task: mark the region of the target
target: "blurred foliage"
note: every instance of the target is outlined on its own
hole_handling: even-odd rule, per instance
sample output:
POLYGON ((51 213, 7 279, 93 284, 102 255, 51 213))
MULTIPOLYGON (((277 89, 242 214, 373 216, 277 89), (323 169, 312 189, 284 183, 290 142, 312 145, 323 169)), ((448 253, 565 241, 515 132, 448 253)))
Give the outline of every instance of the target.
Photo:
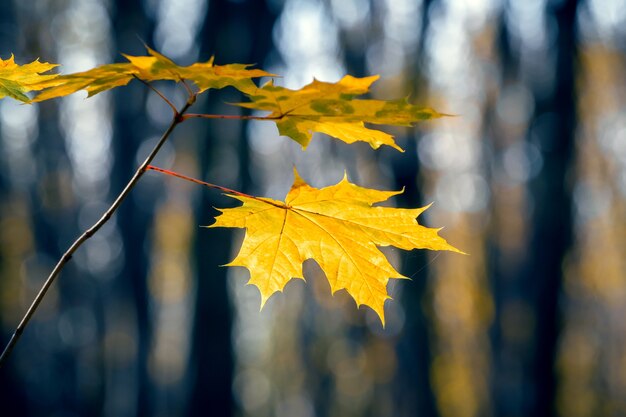
MULTIPOLYGON (((0 57, 6 61, 14 51, 18 62, 31 62, 40 57, 64 63, 63 72, 81 71, 116 59, 115 51, 142 54, 142 39, 183 65, 215 53, 217 62, 254 62, 271 72, 285 74, 281 85, 294 90, 316 79, 336 82, 347 72, 360 77, 380 73, 383 79, 374 86, 374 99, 406 96, 457 116, 410 128, 388 129, 405 151, 312 140, 305 159, 298 143, 277 140, 274 126, 257 122, 194 122, 182 127, 157 164, 256 195, 281 198, 292 181, 284 175, 294 165, 317 186, 337 182, 346 170, 352 180, 370 188, 407 190, 397 205, 415 207, 435 202, 424 215, 426 225, 446 224, 445 237, 472 255, 425 254, 385 248, 385 255, 414 282, 392 281, 387 289, 397 301, 386 306, 387 325, 383 331, 373 312, 355 308, 351 298, 339 291, 334 297, 317 264, 305 262, 304 274, 310 286, 294 280, 259 313, 259 292, 244 285, 249 274, 217 267, 233 258, 230 239, 242 236, 196 226, 211 223, 219 196, 176 182, 149 176, 100 237, 79 251, 42 306, 7 367, 0 372, 1 415, 201 415, 211 409, 215 414, 250 416, 528 416, 612 416, 626 413, 625 250, 626 149, 625 36, 626 8, 620 0, 472 2, 444 0, 144 0, 46 0, 34 2, 0 1, 0 57)), ((74 237, 101 214, 161 130, 170 110, 139 84, 84 100, 78 96, 30 107, 3 100, 0 106, 0 316, 5 341, 56 259, 74 237)), ((241 102, 241 96, 233 92, 198 103, 214 113, 223 113, 224 102, 241 102)))

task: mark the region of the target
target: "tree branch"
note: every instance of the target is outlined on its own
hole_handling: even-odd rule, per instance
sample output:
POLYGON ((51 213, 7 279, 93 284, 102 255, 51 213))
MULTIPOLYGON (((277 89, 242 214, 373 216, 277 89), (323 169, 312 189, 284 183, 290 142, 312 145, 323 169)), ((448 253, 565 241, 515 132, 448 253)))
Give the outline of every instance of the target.
POLYGON ((158 142, 119 195, 99 220, 75 240, 74 242, 61 257, 56 265, 44 283, 42 287, 19 324, 0 357, 0 369, 5 362, 12 351, 51 285, 75 252, 81 245, 91 237, 105 224, 106 224, 142 176, 146 171, 149 165, 163 145, 167 140, 177 125, 181 123, 185 120, 183 115, 195 101, 196 96, 192 94, 180 111, 174 109, 175 113, 171 123, 158 142))
POLYGON ((179 114, 178 110, 177 109, 173 103, 163 94, 151 84, 144 80, 133 74, 133 77, 138 80, 158 95, 172 110, 175 117, 179 114))
POLYGON ((181 83, 182 83, 186 90, 189 95, 189 97, 195 96, 198 93, 195 93, 187 83, 188 82, 184 79, 181 79, 181 83))
POLYGON ((273 205, 280 208, 288 208, 289 206, 281 202, 277 202, 266 198, 258 197, 251 195, 232 189, 203 181, 169 170, 157 167, 152 165, 148 165, 145 170, 152 170, 168 175, 201 185, 214 189, 222 191, 228 194, 241 196, 256 200, 261 201, 265 203, 273 205))
POLYGON ((198 118, 213 119, 223 119, 246 120, 267 120, 274 121, 280 119, 280 117, 268 116, 263 116, 241 115, 226 115, 208 114, 204 114, 189 113, 181 117, 184 119, 198 118))

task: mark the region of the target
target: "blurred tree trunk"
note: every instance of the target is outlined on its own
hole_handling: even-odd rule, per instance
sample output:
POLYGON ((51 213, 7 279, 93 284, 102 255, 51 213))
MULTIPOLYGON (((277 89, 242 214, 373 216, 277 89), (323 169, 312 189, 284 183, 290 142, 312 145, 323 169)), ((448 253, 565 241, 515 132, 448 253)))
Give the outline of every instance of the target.
MULTIPOLYGON (((429 256, 425 250, 411 251, 410 256, 403 256, 400 272, 412 278, 411 283, 400 283, 402 290, 401 300, 405 313, 404 327, 395 347, 398 353, 398 369, 396 377, 393 382, 394 410, 402 415, 437 416, 438 412, 435 403, 429 377, 432 358, 430 347, 429 323, 425 313, 424 306, 428 275, 427 261, 429 256)), ((406 152, 402 153, 382 148, 371 155, 390 168, 393 176, 391 189, 398 190, 404 188, 405 192, 394 199, 398 207, 418 207, 423 205, 419 179, 420 173, 416 137, 417 127, 396 135, 396 140, 406 152)), ((347 73, 359 77, 370 75, 366 65, 367 46, 380 36, 384 23, 381 19, 385 14, 384 5, 380 2, 370 0, 369 31, 365 34, 366 40, 357 44, 349 43, 350 35, 342 31, 340 34, 347 73)), ((419 43, 414 51, 406 51, 409 79, 405 80, 406 88, 412 98, 420 97, 424 89, 422 72, 424 45, 424 41, 429 29, 429 21, 428 10, 435 0, 425 0, 422 7, 419 43)))
MULTIPOLYGON (((431 348, 432 342, 431 337, 432 329, 425 310, 429 272, 428 265, 429 253, 424 250, 411 251, 411 255, 403 258, 402 268, 400 272, 412 278, 412 282, 403 285, 402 301, 406 315, 404 335, 397 348, 406 352, 399 355, 399 371, 402 387, 408 386, 412 388, 415 409, 411 410, 417 415, 434 416, 439 415, 430 381, 430 370, 433 359, 431 348)), ((406 151, 401 154, 393 154, 391 161, 394 178, 394 190, 404 189, 404 193, 397 197, 398 207, 420 207, 424 205, 423 199, 420 162, 417 153, 417 140, 420 129, 419 125, 407 131, 406 137, 398 137, 399 144, 406 151)), ((411 74, 410 97, 419 98, 424 96, 425 78, 423 72, 426 37, 430 28, 429 10, 436 0, 424 0, 422 7, 421 22, 421 32, 417 46, 417 50, 407 57, 409 68, 407 73, 411 74)), ((403 394, 410 395, 405 389, 399 389, 403 394)))
MULTIPOLYGON (((4 412, 8 415, 26 415, 28 402, 26 394, 27 389, 17 375, 14 358, 9 359, 0 373, 0 403, 4 412)), ((17 42, 17 21, 12 1, 1 1, 0 6, 0 58, 8 60, 10 52, 21 50, 17 42)), ((11 176, 9 171, 3 169, 0 173, 0 223, 5 224, 5 216, 10 216, 8 204, 12 197, 13 189, 11 176)), ((13 323, 3 317, 5 311, 19 307, 20 303, 14 301, 10 303, 6 302, 8 297, 4 297, 0 306, 0 322, 8 326, 1 327, 0 340, 2 345, 0 349, 4 349, 12 334, 17 323, 13 323)), ((0 247, 0 271, 6 273, 9 254, 4 246, 5 242, 0 247)), ((20 278, 16 276, 8 277, 3 275, 3 279, 0 283, 0 291, 3 293, 9 289, 8 281, 16 281, 20 278)), ((4 147, 4 139, 0 137, 0 158, 4 159, 10 157, 4 147)), ((18 298, 18 294, 10 294, 11 299, 18 298)), ((19 62, 23 57, 15 57, 19 62)))
MULTIPOLYGON (((577 0, 568 1, 547 3, 545 32, 552 33, 549 25, 554 24, 556 41, 553 47, 547 43, 548 54, 556 54, 556 59, 534 64, 533 70, 556 75, 550 89, 521 63, 522 57, 517 53, 523 46, 513 47, 513 36, 504 15, 500 15, 498 47, 501 59, 502 91, 510 84, 519 83, 530 89, 534 103, 534 113, 529 121, 526 140, 539 147, 543 158, 543 168, 535 178, 529 181, 524 210, 529 214, 524 226, 529 229, 527 241, 522 244, 521 252, 510 253, 497 243, 495 235, 490 242, 491 274, 496 311, 496 320, 492 332, 493 351, 498 353, 494 358, 495 365, 492 391, 497 416, 555 416, 555 397, 556 389, 555 360, 560 328, 560 316, 559 303, 563 278, 562 264, 572 240, 572 207, 571 184, 568 177, 573 163, 575 124, 575 85, 577 40, 576 19, 577 0)), ((494 145, 496 154, 511 143, 511 139, 500 138, 506 129, 499 130, 495 122, 494 145)), ((496 201, 492 218, 518 215, 498 206, 496 201)))
MULTIPOLYGON (((150 415, 157 410, 150 409, 154 401, 150 397, 151 381, 148 371, 148 358, 152 335, 152 321, 148 311, 149 294, 147 286, 147 271, 149 260, 146 249, 147 234, 153 221, 156 196, 154 190, 149 189, 143 180, 120 207, 115 218, 117 222, 123 243, 124 265, 112 284, 108 300, 116 305, 132 306, 129 310, 134 312, 134 316, 124 318, 134 323, 131 327, 137 330, 136 338, 137 352, 131 367, 110 370, 118 375, 113 379, 122 381, 130 389, 134 390, 137 415, 150 415)), ((147 117, 145 103, 148 88, 137 82, 133 82, 124 88, 116 89, 113 93, 114 104, 113 137, 112 146, 113 162, 109 200, 112 201, 129 181, 138 165, 137 158, 143 159, 147 155, 138 155, 138 151, 143 142, 152 134, 159 135, 158 131, 152 131, 147 117)), ((126 53, 132 55, 145 55, 145 50, 141 40, 151 44, 153 24, 145 14, 141 0, 116 0, 112 18, 114 38, 114 61, 120 61, 119 53, 126 53)), ((108 368, 115 365, 107 363, 108 368)))
MULTIPOLYGON (((232 230, 219 229, 198 229, 195 239, 195 257, 197 288, 191 358, 192 388, 189 410, 189 415, 200 415, 209 410, 216 415, 232 415, 234 410, 232 395, 233 366, 232 331, 232 312, 227 287, 227 268, 219 267, 231 260, 232 230)), ((215 54, 217 65, 236 62, 262 64, 272 45, 272 29, 275 18, 264 1, 258 0, 241 1, 215 0, 210 2, 201 37, 201 60, 215 54)), ((246 123, 237 121, 202 121, 204 133, 197 151, 202 174, 208 180, 249 192, 252 182, 249 170, 249 155, 246 136, 246 123), (239 163, 224 164, 224 160, 232 155, 233 150, 239 163), (230 178, 233 183, 225 183, 224 178, 230 178)), ((211 207, 232 204, 219 194, 204 190, 195 209, 196 215, 195 224, 206 225, 212 223, 216 212, 211 207)), ((197 107, 194 111, 205 111, 211 113, 234 112, 232 108, 225 107, 222 103, 241 101, 241 94, 228 90, 210 93, 204 108, 197 107)))
POLYGON ((18 46, 16 42, 17 22, 12 1, 4 1, 0 3, 0 57, 3 59, 7 59, 12 51, 18 51, 18 46))
MULTIPOLYGON (((510 212, 510 208, 500 201, 500 193, 511 193, 509 189, 501 192, 497 187, 498 173, 489 172, 493 191, 490 216, 494 224, 492 232, 487 238, 489 272, 496 316, 491 331, 492 352, 498 352, 493 359, 494 364, 493 375, 490 382, 495 414, 499 416, 525 416, 529 411, 527 389, 529 382, 526 369, 531 361, 527 354, 528 347, 532 342, 529 338, 511 337, 512 332, 507 332, 505 328, 509 323, 507 310, 516 303, 527 306, 532 302, 528 289, 531 285, 527 270, 529 266, 527 254, 529 243, 526 241, 518 245, 523 246, 523 255, 514 250, 508 251, 497 237, 509 226, 506 222, 499 223, 499 219, 517 215, 510 212), (515 256, 518 262, 511 262, 515 256)), ((504 10, 502 9, 495 24, 497 32, 496 40, 502 81, 498 91, 500 95, 507 86, 516 82, 519 75, 519 57, 514 55, 511 36, 504 10)), ((507 144, 513 140, 505 136, 507 128, 500 126, 501 121, 496 116, 496 100, 501 97, 494 97, 494 102, 487 103, 484 128, 486 137, 490 137, 494 154, 499 155, 507 144)), ((518 185, 522 193, 526 192, 526 182, 518 185)))
MULTIPOLYGON (((66 249, 65 244, 74 240, 77 233, 77 207, 72 188, 72 165, 67 152, 66 143, 60 129, 59 102, 43 102, 38 107, 38 133, 32 145, 34 164, 37 168, 35 178, 29 185, 30 220, 35 242, 33 261, 34 270, 27 274, 40 286, 54 264, 66 249)), ((57 301, 46 300, 52 307, 44 316, 41 308, 20 341, 22 350, 28 345, 38 348, 29 352, 33 366, 44 370, 36 381, 28 381, 29 403, 32 414, 43 414, 47 409, 68 412, 78 412, 74 395, 77 391, 77 369, 76 352, 73 346, 63 343, 60 338, 46 337, 52 334, 53 328, 43 329, 53 323, 58 323, 61 315, 71 304, 72 286, 76 279, 75 265, 69 265, 63 272, 62 279, 56 281, 57 301)), ((18 19, 25 24, 21 28, 25 50, 34 57, 49 55, 49 48, 54 45, 45 44, 46 37, 41 34, 46 26, 44 16, 30 15, 30 10, 16 3, 16 8, 21 15, 18 19)), ((44 10, 46 15, 56 15, 63 9, 51 3, 44 10)))
POLYGON ((576 84, 577 34, 576 19, 578 0, 565 0, 561 2, 547 2, 547 19, 554 19, 557 33, 555 47, 556 59, 554 93, 544 98, 537 95, 536 115, 548 117, 549 123, 533 126, 542 146, 544 163, 542 173, 530 186, 535 207, 531 246, 532 250, 530 276, 534 283, 537 318, 535 332, 534 364, 532 377, 536 404, 530 414, 540 417, 554 416, 556 386, 555 363, 560 326, 560 302, 563 277, 563 262, 572 241, 572 203, 571 182, 568 177, 573 166, 574 142, 576 123, 576 84))

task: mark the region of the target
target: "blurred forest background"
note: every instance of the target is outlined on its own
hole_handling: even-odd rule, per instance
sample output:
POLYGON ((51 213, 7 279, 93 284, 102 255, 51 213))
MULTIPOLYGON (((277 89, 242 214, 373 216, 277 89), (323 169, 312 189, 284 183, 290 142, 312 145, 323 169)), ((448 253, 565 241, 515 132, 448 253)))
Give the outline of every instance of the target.
MULTIPOLYGON (((193 120, 182 124, 158 158, 156 165, 253 194, 283 199, 291 183, 293 163, 315 187, 336 183, 346 169, 352 181, 371 188, 407 190, 395 203, 410 208, 435 202, 421 220, 431 227, 445 226, 442 235, 471 256, 390 249, 386 253, 412 281, 391 281, 392 301, 385 306, 389 325, 383 330, 372 310, 358 309, 346 294, 332 295, 317 265, 307 261, 307 283, 292 282, 259 313, 260 295, 242 268, 219 268, 232 258, 242 234, 232 230, 199 228, 211 223, 218 207, 234 204, 214 191, 155 173, 146 175, 110 223, 78 251, 48 295, 0 375, 1 416, 330 416, 568 416, 626 416, 626 5, 623 0, 41 0, 1 0, 0 5, 0 56, 6 60, 13 52, 21 65, 36 58, 59 63, 66 74, 123 59, 119 53, 143 55, 143 40, 182 65, 216 56, 216 63, 252 63, 285 77, 278 82, 295 89, 313 80, 337 81, 345 72, 357 76, 382 74, 372 95, 386 99, 402 97, 458 116, 393 130, 405 152, 351 145, 320 136, 304 154, 295 142, 278 136, 273 123, 193 120)), ((54 264, 78 234, 96 220, 122 188, 171 118, 169 109, 143 85, 136 83, 85 101, 83 93, 38 105, 21 105, 11 99, 0 101, 0 336, 3 346, 54 264)), ((243 110, 223 104, 242 100, 233 89, 210 93, 195 106, 196 112, 237 114, 243 110)), ((180 87, 159 83, 159 88, 180 103, 185 97, 180 87)))

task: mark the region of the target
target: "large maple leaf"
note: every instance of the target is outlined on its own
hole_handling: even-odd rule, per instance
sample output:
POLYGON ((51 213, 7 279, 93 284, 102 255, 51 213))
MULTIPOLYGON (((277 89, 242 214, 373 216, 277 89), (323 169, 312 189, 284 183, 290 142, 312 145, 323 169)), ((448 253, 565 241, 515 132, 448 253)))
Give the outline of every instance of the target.
POLYGON ((179 66, 165 56, 148 47, 148 56, 140 56, 122 55, 130 62, 103 65, 86 71, 59 76, 54 83, 50 83, 49 88, 38 95, 33 101, 42 101, 71 94, 83 89, 87 91, 89 96, 117 87, 128 84, 135 77, 147 81, 170 80, 178 82, 185 80, 189 80, 195 83, 200 93, 210 88, 217 89, 231 86, 249 94, 257 88, 251 78, 274 75, 259 69, 248 69, 248 65, 240 64, 214 65, 213 58, 204 63, 195 63, 189 66, 179 66))
POLYGON ((347 75, 335 84, 316 80, 298 90, 293 90, 276 85, 270 81, 249 95, 251 102, 236 104, 243 107, 271 112, 267 117, 275 119, 280 134, 289 137, 297 142, 305 149, 310 142, 314 131, 324 133, 348 143, 363 141, 369 143, 372 148, 376 149, 382 145, 387 145, 399 150, 403 150, 395 143, 393 135, 366 127, 364 123, 387 125, 408 126, 419 121, 445 116, 430 108, 423 108, 411 104, 405 99, 388 101, 368 99, 352 99, 356 96, 367 93, 371 84, 377 80, 379 76, 358 78, 347 75))
POLYGON ((384 325, 384 301, 390 298, 386 288, 389 278, 405 278, 389 262, 377 246, 393 246, 407 250, 419 248, 460 252, 438 235, 438 229, 427 228, 417 223, 416 219, 427 207, 412 209, 371 206, 403 192, 374 190, 360 187, 349 182, 345 176, 338 184, 320 189, 309 186, 294 169, 295 181, 284 202, 271 199, 229 194, 233 198, 240 200, 244 204, 236 208, 220 209, 221 213, 210 227, 223 227, 246 228, 246 234, 238 255, 226 266, 244 266, 250 271, 249 283, 259 287, 263 306, 271 295, 282 290, 292 278, 303 279, 302 264, 305 260, 312 258, 318 263, 329 281, 332 292, 344 289, 355 299, 357 306, 367 305, 377 313, 384 325))
POLYGON ((9 59, 5 60, 0 58, 0 99, 8 96, 23 102, 29 102, 30 98, 25 94, 26 92, 39 90, 52 83, 58 74, 41 75, 49 71, 58 65, 52 64, 36 60, 27 64, 19 65, 14 62, 14 58, 13 54, 9 59))

